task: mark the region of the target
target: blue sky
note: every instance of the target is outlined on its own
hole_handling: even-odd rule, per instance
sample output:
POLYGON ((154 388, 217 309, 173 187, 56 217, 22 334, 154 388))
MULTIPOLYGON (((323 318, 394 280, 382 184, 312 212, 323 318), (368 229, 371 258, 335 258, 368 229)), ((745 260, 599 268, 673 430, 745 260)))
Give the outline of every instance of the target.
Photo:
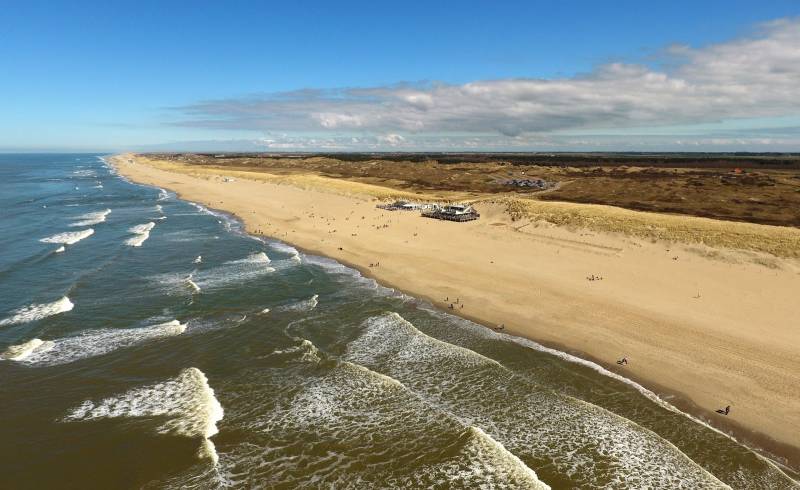
POLYGON ((800 60, 800 5, 796 1, 741 1, 601 2, 280 2, 4 2, 0 23, 0 150, 234 149, 305 150, 393 149, 628 150, 638 149, 800 151, 800 94, 790 86, 800 60))

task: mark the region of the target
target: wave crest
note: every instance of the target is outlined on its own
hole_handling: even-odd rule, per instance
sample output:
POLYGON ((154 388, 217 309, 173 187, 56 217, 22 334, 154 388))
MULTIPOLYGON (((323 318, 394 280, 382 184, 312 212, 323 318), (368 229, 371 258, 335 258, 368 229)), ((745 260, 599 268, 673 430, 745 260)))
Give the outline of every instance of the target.
POLYGON ((21 323, 25 323, 49 317, 54 315, 72 310, 75 306, 66 295, 53 303, 34 304, 20 308, 14 311, 12 316, 0 321, 0 326, 11 325, 21 323))

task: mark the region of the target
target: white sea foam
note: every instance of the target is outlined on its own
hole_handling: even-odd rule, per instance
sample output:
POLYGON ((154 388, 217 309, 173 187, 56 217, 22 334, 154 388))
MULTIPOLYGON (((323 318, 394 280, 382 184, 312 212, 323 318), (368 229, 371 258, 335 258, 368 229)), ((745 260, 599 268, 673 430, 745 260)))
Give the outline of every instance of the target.
MULTIPOLYGON (((202 290, 204 291, 254 280, 276 270, 269 266, 270 261, 266 254, 258 252, 241 259, 228 261, 216 267, 204 270, 197 270, 188 277, 195 285, 188 285, 197 291, 202 290)), ((151 277, 171 294, 187 294, 187 273, 168 273, 151 277)))
POLYGON ((267 243, 269 247, 270 247, 276 251, 290 255, 290 259, 296 262, 301 262, 301 255, 297 249, 289 245, 282 242, 272 241, 268 241, 267 243))
POLYGON ((297 338, 298 344, 271 354, 290 356, 286 361, 316 364, 317 368, 296 378, 288 377, 281 380, 285 387, 269 390, 270 410, 260 410, 264 393, 248 389, 248 396, 239 398, 247 406, 238 408, 245 413, 259 413, 258 417, 248 417, 247 428, 251 434, 264 434, 265 438, 233 448, 221 457, 221 470, 234 487, 250 487, 258 483, 269 486, 281 483, 298 488, 423 488, 452 486, 458 488, 524 488, 547 489, 529 468, 479 429, 469 428, 453 417, 428 404, 396 379, 351 362, 321 363, 323 356, 309 340, 297 338), (289 456, 278 441, 307 439, 334 444, 349 450, 333 453, 293 448, 289 456), (453 446, 443 449, 440 445, 444 440, 453 446), (423 457, 424 452, 429 450, 432 458, 423 457), (243 467, 253 470, 245 472, 235 470, 243 467), (396 465, 400 459, 408 463, 396 465), (249 450, 256 444, 258 451, 249 450))
POLYGON ((58 243, 64 245, 68 244, 70 245, 82 240, 90 236, 94 233, 94 229, 91 228, 79 231, 61 233, 40 239, 40 242, 47 243, 58 243))
POLYGON ((74 304, 65 296, 60 299, 51 303, 34 304, 15 310, 12 316, 0 321, 0 326, 31 322, 61 313, 69 311, 74 308, 74 304))
POLYGON ((306 339, 294 338, 300 342, 299 344, 285 349, 278 349, 272 352, 271 355, 280 355, 300 353, 298 360, 302 362, 306 362, 315 363, 320 361, 322 357, 320 352, 313 343, 306 339))
POLYGON ((62 245, 54 251, 56 252, 54 253, 61 253, 65 251, 65 247, 66 246, 62 245))
POLYGON ((507 369, 495 361, 470 350, 428 336, 394 312, 365 321, 363 334, 348 345, 346 358, 397 379, 435 407, 484 430, 510 451, 521 458, 548 461, 559 473, 570 476, 578 486, 648 487, 727 488, 724 484, 689 458, 668 441, 631 421, 595 405, 545 389, 507 369))
POLYGON ((200 230, 188 228, 170 232, 163 235, 164 240, 175 243, 194 243, 209 239, 209 235, 200 230))
POLYGON ((196 264, 202 263, 202 256, 198 255, 194 260, 193 263, 196 264))
POLYGON ((383 286, 379 284, 373 279, 365 277, 357 270, 340 263, 333 259, 325 257, 310 255, 305 255, 304 258, 305 263, 319 267, 331 274, 343 276, 351 280, 353 284, 367 288, 386 296, 397 296, 406 297, 402 293, 398 293, 394 289, 383 286))
POLYGON ((53 342, 45 341, 35 338, 22 344, 10 346, 0 357, 0 359, 16 361, 21 361, 27 358, 35 351, 43 352, 53 348, 53 342))
POLYGON ((227 264, 267 264, 271 262, 268 256, 263 252, 255 252, 245 257, 246 258, 230 261, 228 261, 227 264))
POLYGON ((201 290, 201 288, 191 279, 191 275, 188 279, 187 277, 187 282, 188 284, 194 291, 199 293, 201 290))
POLYGON ((212 215, 214 214, 204 206, 200 204, 194 202, 188 201, 188 203, 202 213, 212 215))
POLYGON ((277 311, 292 311, 305 312, 313 310, 318 304, 318 295, 316 294, 309 298, 279 307, 277 311))
MULTIPOLYGON (((521 345, 528 348, 549 354, 568 362, 587 367, 602 375, 616 380, 632 387, 646 398, 660 406, 672 412, 680 415, 737 443, 740 443, 734 436, 712 426, 707 422, 692 415, 682 411, 655 393, 636 382, 617 373, 611 371, 596 363, 562 351, 544 346, 532 340, 494 331, 470 321, 435 309, 430 306, 421 308, 440 318, 446 318, 475 335, 488 338, 498 338, 521 345)), ((772 461, 758 453, 754 452, 757 457, 766 463, 780 474, 785 476, 784 471, 772 461)))
POLYGON ((157 383, 132 389, 122 394, 97 401, 88 400, 68 413, 63 421, 83 421, 96 419, 156 417, 167 420, 155 429, 159 433, 194 438, 203 438, 197 456, 210 459, 216 465, 218 458, 213 442, 209 439, 218 432, 217 424, 224 416, 223 408, 217 399, 204 373, 194 367, 183 370, 176 378, 157 383))
POLYGON ((106 218, 111 212, 110 208, 105 210, 91 213, 88 213, 78 217, 79 221, 70 224, 71 227, 78 227, 95 225, 106 221, 106 218))
POLYGON ((157 198, 158 201, 163 201, 168 199, 172 196, 171 195, 168 191, 162 188, 159 188, 159 194, 157 198))
MULTIPOLYGON (((185 331, 186 325, 175 320, 167 322, 138 328, 106 329, 88 330, 73 336, 56 339, 46 342, 47 345, 34 346, 22 359, 14 359, 30 365, 60 365, 91 357, 103 355, 116 350, 133 346, 151 340, 178 335, 185 331)), ((12 348, 21 348, 22 346, 12 346, 12 348)))
POLYGON ((133 227, 128 230, 129 232, 134 234, 135 236, 128 239, 125 242, 128 246, 139 247, 149 238, 150 232, 155 226, 155 222, 150 222, 143 224, 137 225, 133 227))
POLYGON ((538 479, 536 472, 527 466, 516 456, 478 427, 470 426, 467 430, 467 440, 456 458, 451 458, 435 467, 428 472, 447 475, 448 485, 458 488, 524 488, 538 490, 547 490, 551 487, 538 479))
POLYGON ((93 170, 89 169, 83 169, 81 170, 77 170, 72 172, 72 174, 78 177, 95 177, 97 173, 93 170))

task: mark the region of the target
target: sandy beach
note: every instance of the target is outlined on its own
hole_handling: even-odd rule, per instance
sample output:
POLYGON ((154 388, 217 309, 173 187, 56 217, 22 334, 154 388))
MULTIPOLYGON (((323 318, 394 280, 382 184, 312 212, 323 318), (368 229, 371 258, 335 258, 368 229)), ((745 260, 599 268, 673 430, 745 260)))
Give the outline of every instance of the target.
MULTIPOLYGON (((134 181, 173 190, 185 199, 238 215, 251 233, 266 235, 350 265, 384 284, 429 301, 441 308, 491 327, 587 358, 646 386, 675 405, 790 461, 795 468, 800 462, 800 323, 797 297, 800 290, 800 264, 794 256, 779 257, 756 250, 729 250, 691 242, 672 242, 619 232, 606 234, 600 226, 561 226, 510 213, 508 203, 498 198, 478 202, 480 221, 456 223, 421 218, 418 213, 376 209, 377 197, 400 196, 396 191, 316 176, 288 179, 262 174, 233 173, 153 162, 129 154, 110 159, 122 175, 134 181), (713 410, 730 405, 730 416, 717 416, 713 410), (629 364, 621 366, 615 362, 625 356, 629 364)), ((796 229, 741 223, 736 229, 772 244, 777 236, 791 247, 800 236, 796 229)), ((668 217, 676 223, 717 230, 720 222, 701 218, 668 217)), ((645 223, 668 219, 661 215, 624 210, 625 215, 645 223)), ((572 203, 572 209, 617 214, 615 208, 572 203)))

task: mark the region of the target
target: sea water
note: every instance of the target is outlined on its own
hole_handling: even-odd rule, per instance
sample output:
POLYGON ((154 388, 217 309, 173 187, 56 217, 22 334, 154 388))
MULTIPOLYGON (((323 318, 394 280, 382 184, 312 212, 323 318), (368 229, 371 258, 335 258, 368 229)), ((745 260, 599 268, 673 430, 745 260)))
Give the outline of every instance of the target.
POLYGON ((0 155, 0 488, 162 488, 275 487, 286 488, 793 488, 793 480, 777 466, 726 435, 684 414, 640 386, 591 363, 531 342, 499 334, 379 285, 331 259, 306 255, 284 243, 246 235, 237 221, 222 213, 180 200, 165 190, 134 184, 116 175, 99 155, 0 155))

